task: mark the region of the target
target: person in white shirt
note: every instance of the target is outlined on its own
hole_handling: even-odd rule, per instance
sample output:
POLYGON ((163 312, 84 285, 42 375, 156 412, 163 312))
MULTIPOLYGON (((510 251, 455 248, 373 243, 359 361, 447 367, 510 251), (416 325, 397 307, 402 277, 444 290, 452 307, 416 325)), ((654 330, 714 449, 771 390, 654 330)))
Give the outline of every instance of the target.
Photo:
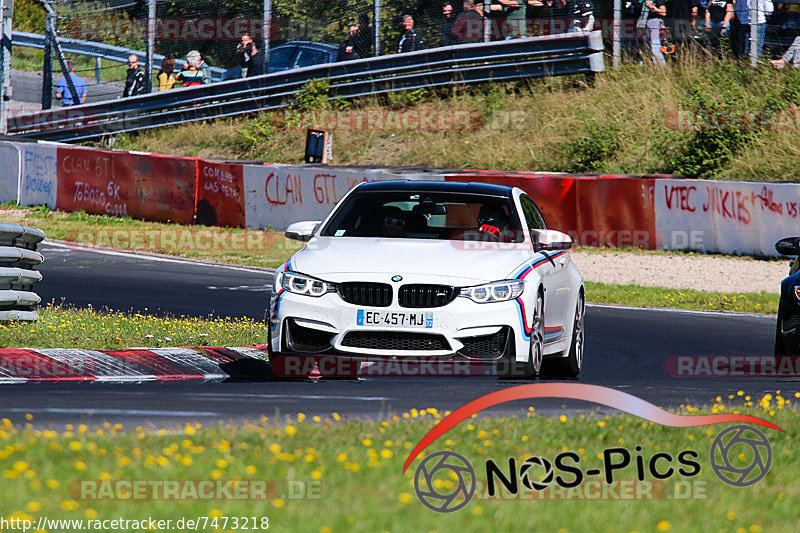
POLYGON ((757 48, 756 57, 761 57, 763 49, 766 26, 766 18, 775 10, 771 0, 737 0, 735 3, 735 13, 739 24, 738 39, 738 50, 741 56, 749 56, 751 48, 751 25, 755 23, 757 36, 757 48), (757 19, 751 22, 751 2, 757 2, 757 19))

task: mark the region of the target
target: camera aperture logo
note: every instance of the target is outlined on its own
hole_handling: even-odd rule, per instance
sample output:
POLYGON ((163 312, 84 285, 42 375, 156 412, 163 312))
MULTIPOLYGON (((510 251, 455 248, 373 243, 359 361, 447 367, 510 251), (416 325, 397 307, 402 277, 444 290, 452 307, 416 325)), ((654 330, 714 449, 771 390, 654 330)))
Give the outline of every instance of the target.
MULTIPOLYGON (((497 462, 492 459, 485 459, 485 481, 477 479, 474 467, 463 455, 450 451, 433 452, 422 460, 415 471, 414 486, 418 499, 431 510, 444 513, 454 512, 466 506, 473 497, 503 498, 507 495, 543 495, 529 499, 546 499, 549 492, 583 495, 588 498, 590 490, 604 498, 606 494, 615 495, 620 486, 628 493, 653 498, 653 487, 674 477, 693 478, 701 473, 700 454, 694 450, 683 450, 675 455, 661 451, 650 454, 637 444, 634 453, 624 447, 606 448, 601 455, 601 468, 583 468, 580 454, 566 450, 554 457, 534 456, 497 462), (635 468, 635 480, 619 479, 619 473, 628 468, 635 468)), ((463 420, 488 407, 513 400, 547 397, 578 399, 602 404, 663 425, 678 427, 686 427, 735 422, 747 422, 783 431, 772 423, 757 417, 737 414, 686 416, 670 413, 634 396, 609 388, 591 385, 559 383, 524 385, 496 392, 479 398, 456 410, 434 427, 409 454, 403 469, 403 473, 425 447, 463 420)), ((761 481, 769 471, 772 461, 771 445, 765 434, 750 425, 739 424, 722 429, 713 441, 710 452, 711 469, 722 482, 735 487, 747 487, 761 481)))
POLYGON ((447 513, 459 510, 470 502, 476 490, 476 478, 474 470, 470 462, 460 454, 450 451, 440 451, 427 456, 417 467, 414 478, 414 487, 419 500, 427 507, 435 512, 447 513), (442 477, 455 478, 455 487, 447 492, 440 492, 442 477))
POLYGON ((765 434, 753 427, 746 425, 737 425, 726 428, 717 435, 713 441, 710 452, 711 467, 720 480, 732 486, 739 487, 745 487, 753 485, 763 479, 769 471, 772 461, 772 450, 768 439, 765 434), (750 458, 749 465, 742 467, 731 464, 741 456, 750 458))

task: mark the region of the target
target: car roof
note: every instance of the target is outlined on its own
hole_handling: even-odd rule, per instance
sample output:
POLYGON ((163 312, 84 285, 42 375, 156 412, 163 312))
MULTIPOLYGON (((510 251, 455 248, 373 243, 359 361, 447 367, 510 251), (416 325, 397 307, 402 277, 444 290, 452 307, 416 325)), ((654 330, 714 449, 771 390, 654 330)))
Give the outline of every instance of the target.
POLYGON ((513 187, 477 182, 455 182, 412 180, 390 180, 364 183, 357 188, 359 192, 393 191, 414 192, 441 192, 464 193, 505 197, 513 197, 513 187))
POLYGON ((274 47, 273 50, 286 47, 296 48, 305 47, 310 48, 314 48, 325 51, 331 51, 338 50, 338 46, 332 44, 308 41, 290 41, 281 45, 274 47))

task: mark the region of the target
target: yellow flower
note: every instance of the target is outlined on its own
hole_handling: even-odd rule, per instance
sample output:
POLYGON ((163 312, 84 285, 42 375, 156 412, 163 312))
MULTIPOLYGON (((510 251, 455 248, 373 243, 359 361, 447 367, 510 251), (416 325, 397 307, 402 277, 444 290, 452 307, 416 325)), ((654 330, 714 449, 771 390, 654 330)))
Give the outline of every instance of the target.
POLYGON ((321 479, 321 475, 322 475, 320 470, 314 470, 313 472, 312 470, 311 476, 312 480, 317 480, 321 479))
POLYGON ((31 501, 33 502, 28 502, 26 505, 26 510, 33 513, 37 512, 42 509, 40 508, 42 507, 40 503, 35 501, 31 501))
POLYGON ((728 511, 726 514, 726 518, 731 521, 735 520, 737 515, 736 514, 734 511, 728 511))
POLYGON ((283 508, 285 505, 285 501, 281 498, 277 498, 272 501, 272 505, 277 508, 283 508))
POLYGON ((246 473, 249 475, 253 475, 256 473, 257 469, 254 465, 248 465, 246 468, 246 473))
POLYGON ((285 428, 285 433, 289 436, 293 436, 296 434, 296 430, 297 431, 295 426, 290 425, 285 428))
POLYGON ((329 526, 322 526, 320 529, 320 533, 332 533, 332 528, 329 526))
POLYGON ((98 515, 97 511, 93 509, 90 508, 85 510, 84 514, 85 518, 90 519, 95 519, 98 515))
POLYGON ((227 467, 228 466, 228 462, 224 459, 220 458, 221 459, 217 459, 215 464, 218 468, 223 469, 227 467))
POLYGON ((559 418, 559 419, 562 423, 565 422, 566 422, 567 418, 565 415, 561 415, 559 418))
POLYGON ((665 532, 671 530, 671 524, 666 520, 662 520, 657 524, 656 528, 660 531, 665 532))
POLYGON ((404 492, 399 495, 399 501, 404 504, 410 504, 412 501, 412 496, 408 493, 404 492))
POLYGON ((387 449, 382 449, 380 453, 380 456, 385 459, 389 459, 393 457, 393 453, 391 450, 387 449))
POLYGON ((339 462, 343 462, 347 460, 347 454, 343 452, 342 452, 337 455, 337 461, 339 462))
POLYGON ((85 471, 87 467, 86 468, 86 464, 82 461, 76 461, 74 464, 75 469, 79 471, 85 471))
POLYGON ((61 510, 65 511, 69 511, 74 510, 78 508, 78 504, 76 501, 72 500, 63 500, 60 505, 61 510))
POLYGON ((79 451, 82 449, 82 445, 80 442, 76 441, 71 441, 69 444, 69 449, 73 451, 79 451))
POLYGON ((49 489, 53 490, 57 489, 60 485, 60 484, 57 480, 51 479, 47 479, 49 480, 46 480, 45 484, 49 489))
POLYGON ((223 515, 222 511, 218 509, 212 509, 209 513, 209 518, 221 518, 223 515))

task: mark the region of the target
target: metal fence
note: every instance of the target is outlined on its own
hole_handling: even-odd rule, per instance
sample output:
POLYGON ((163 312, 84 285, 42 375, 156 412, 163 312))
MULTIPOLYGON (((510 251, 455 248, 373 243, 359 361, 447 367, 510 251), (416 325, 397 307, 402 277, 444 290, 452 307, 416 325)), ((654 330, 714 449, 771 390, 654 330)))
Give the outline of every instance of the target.
POLYGON ((41 230, 17 224, 0 223, 0 321, 15 320, 33 321, 38 320, 37 308, 41 299, 33 290, 33 284, 42 280, 42 274, 33 269, 44 261, 43 255, 36 251, 37 246, 46 236, 41 230))
POLYGON ((283 108, 294 103, 297 95, 308 81, 314 79, 327 80, 330 97, 345 99, 375 95, 395 91, 474 83, 514 80, 551 75, 578 74, 593 74, 603 70, 603 44, 599 31, 436 48, 428 50, 295 69, 291 71, 183 89, 178 99, 174 90, 105 103, 77 106, 62 114, 42 113, 27 116, 9 125, 9 135, 55 141, 91 139, 114 133, 134 131, 187 122, 283 108))

